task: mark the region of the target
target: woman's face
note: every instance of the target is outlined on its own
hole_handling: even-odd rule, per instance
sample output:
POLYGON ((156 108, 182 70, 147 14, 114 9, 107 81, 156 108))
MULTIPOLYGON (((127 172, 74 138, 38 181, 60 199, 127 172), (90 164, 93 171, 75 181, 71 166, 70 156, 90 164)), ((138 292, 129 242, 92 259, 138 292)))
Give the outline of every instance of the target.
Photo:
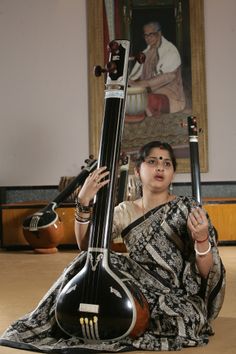
POLYGON ((149 44, 152 47, 159 47, 161 38, 161 32, 157 32, 154 26, 152 25, 148 25, 144 26, 144 38, 148 46, 149 44))
POLYGON ((174 176, 174 168, 168 151, 163 149, 157 148, 152 148, 149 154, 141 164, 140 168, 138 172, 140 178, 142 183, 143 191, 144 192, 146 188, 154 192, 163 191, 168 190, 174 176))

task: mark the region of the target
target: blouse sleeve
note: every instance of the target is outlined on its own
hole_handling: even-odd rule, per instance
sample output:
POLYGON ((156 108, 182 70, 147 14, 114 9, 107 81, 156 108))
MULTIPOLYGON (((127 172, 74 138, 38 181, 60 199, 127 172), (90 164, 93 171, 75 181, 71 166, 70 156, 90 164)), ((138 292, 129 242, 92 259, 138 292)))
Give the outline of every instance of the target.
POLYGON ((113 220, 112 237, 113 241, 116 238, 120 238, 122 230, 131 223, 132 219, 131 214, 129 210, 130 204, 130 202, 122 202, 117 206, 115 207, 114 212, 113 220))

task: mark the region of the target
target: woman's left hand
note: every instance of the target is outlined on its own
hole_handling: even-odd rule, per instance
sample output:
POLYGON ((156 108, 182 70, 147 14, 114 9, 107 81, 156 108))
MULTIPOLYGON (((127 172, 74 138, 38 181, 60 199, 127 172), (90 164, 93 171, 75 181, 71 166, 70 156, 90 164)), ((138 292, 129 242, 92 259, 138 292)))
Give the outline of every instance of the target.
POLYGON ((207 219, 205 211, 201 208, 200 207, 196 207, 191 210, 191 211, 188 217, 187 224, 188 227, 191 233, 193 240, 200 241, 200 242, 206 239, 208 235, 208 219, 207 219))

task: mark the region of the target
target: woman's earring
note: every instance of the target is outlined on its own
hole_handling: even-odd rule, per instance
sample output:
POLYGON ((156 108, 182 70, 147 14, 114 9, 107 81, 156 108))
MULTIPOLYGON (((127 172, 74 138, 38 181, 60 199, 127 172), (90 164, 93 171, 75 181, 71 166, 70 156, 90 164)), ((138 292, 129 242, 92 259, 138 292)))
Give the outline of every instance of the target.
POLYGON ((169 186, 169 194, 172 195, 173 193, 173 186, 172 182, 169 186))
POLYGON ((142 195, 142 183, 140 177, 136 178, 136 191, 137 197, 143 196, 142 195))

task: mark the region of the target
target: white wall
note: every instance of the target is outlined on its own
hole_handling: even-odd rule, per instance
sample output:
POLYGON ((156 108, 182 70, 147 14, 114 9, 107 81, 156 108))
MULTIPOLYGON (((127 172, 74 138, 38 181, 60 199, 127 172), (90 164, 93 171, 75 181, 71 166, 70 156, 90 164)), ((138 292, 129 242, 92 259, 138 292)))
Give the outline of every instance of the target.
POLYGON ((207 0, 205 3, 205 25, 206 31, 205 35, 206 45, 206 60, 207 92, 209 131, 209 172, 207 176, 208 180, 236 180, 236 166, 235 162, 236 150, 236 57, 236 0, 207 0))
MULTIPOLYGON (((89 138, 88 133, 87 51, 86 24, 86 0, 0 0, 0 41, 1 45, 0 66, 0 186, 43 185, 57 184, 61 176, 78 174, 84 159, 88 157, 89 138)), ((202 181, 236 181, 236 165, 234 161, 236 154, 236 68, 236 43, 235 36, 236 0, 205 0, 205 39, 208 118, 209 150, 209 172, 202 175, 202 181)), ((190 180, 190 174, 179 174, 174 181, 181 182, 190 180)))
POLYGON ((87 58, 86 17, 86 5, 85 0, 0 0, 0 110, 0 169, 0 185, 15 186, 26 185, 45 185, 58 184, 60 176, 72 176, 79 173, 84 160, 88 155, 87 58))

